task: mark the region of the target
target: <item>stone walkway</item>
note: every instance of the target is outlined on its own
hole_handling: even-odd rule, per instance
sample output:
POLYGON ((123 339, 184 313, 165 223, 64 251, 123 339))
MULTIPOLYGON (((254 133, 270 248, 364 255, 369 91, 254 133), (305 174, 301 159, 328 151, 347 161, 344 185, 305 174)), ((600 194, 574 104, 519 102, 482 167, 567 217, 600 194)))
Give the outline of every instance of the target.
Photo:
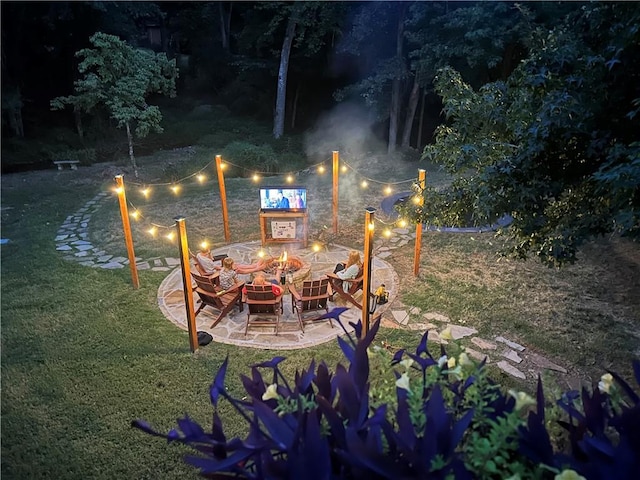
MULTIPOLYGON (((491 339, 481 338, 473 328, 452 323, 448 317, 438 312, 422 312, 419 308, 403 305, 398 297, 400 282, 396 272, 384 259, 393 255, 393 250, 415 241, 415 234, 407 229, 393 229, 388 245, 377 249, 373 262, 373 288, 384 282, 390 294, 390 303, 378 307, 375 315, 382 314, 382 327, 401 328, 423 332, 429 330, 429 341, 446 343, 438 334, 448 327, 453 339, 460 342, 470 356, 478 360, 487 359, 487 363, 516 378, 532 380, 545 370, 551 370, 564 374, 568 373, 565 368, 513 341, 501 336, 491 339)), ((267 331, 255 331, 244 338, 244 324, 246 312, 234 312, 213 329, 209 328, 214 317, 205 309, 197 317, 198 330, 210 331, 216 341, 255 348, 282 349, 304 348, 328 341, 343 333, 339 325, 332 329, 326 321, 305 325, 305 333, 300 332, 291 308, 290 296, 286 296, 284 319, 280 334, 276 336, 267 331)), ((56 248, 67 259, 88 267, 109 269, 124 268, 129 263, 127 258, 112 255, 89 241, 88 230, 93 213, 101 208, 109 193, 101 192, 65 220, 59 229, 55 238, 56 248)), ((178 327, 186 330, 183 293, 179 259, 155 257, 147 259, 136 258, 138 270, 170 271, 158 290, 158 303, 163 314, 178 327)), ((344 259, 348 248, 335 245, 318 253, 307 250, 296 250, 295 254, 303 257, 313 265, 312 274, 315 278, 332 269, 337 261, 344 259)), ((228 245, 216 250, 215 253, 227 253, 239 262, 244 263, 256 258, 256 253, 260 246, 259 241, 228 245)), ((361 313, 357 308, 351 308, 342 316, 346 323, 359 320, 361 313)), ((333 305, 347 306, 339 301, 333 305)))

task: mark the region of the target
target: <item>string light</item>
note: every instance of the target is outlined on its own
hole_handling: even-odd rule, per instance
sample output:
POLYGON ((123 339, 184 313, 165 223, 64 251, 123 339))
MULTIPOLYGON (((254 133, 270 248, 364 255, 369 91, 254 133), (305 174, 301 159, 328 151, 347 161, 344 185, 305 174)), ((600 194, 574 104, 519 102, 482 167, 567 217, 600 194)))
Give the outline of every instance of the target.
MULTIPOLYGON (((129 184, 140 188, 139 192, 148 200, 153 186, 159 186, 163 185, 168 186, 175 196, 179 195, 182 190, 182 183, 195 177, 198 182, 202 184, 207 180, 207 176, 202 173, 214 162, 210 162, 208 165, 198 171, 178 180, 175 180, 170 183, 162 183, 154 184, 150 186, 133 183, 129 184)), ((342 159, 340 169, 341 173, 346 173, 351 169, 357 175, 361 177, 360 184, 362 188, 368 188, 373 184, 382 184, 384 183, 365 176, 342 159)), ((396 186, 400 184, 409 183, 415 184, 415 178, 412 179, 389 183, 384 186, 383 191, 386 196, 390 195, 393 191, 392 185, 396 186)), ((326 159, 324 161, 310 167, 316 170, 318 174, 323 174, 327 172, 326 159)), ((246 170, 243 166, 234 164, 231 162, 220 162, 220 170, 228 170, 228 167, 235 167, 240 170, 246 170)), ((263 175, 273 175, 273 172, 263 172, 257 171, 252 173, 251 178, 254 182, 258 183, 263 175)), ((162 225, 155 224, 146 231, 155 238, 158 233, 158 228, 167 229, 172 229, 162 225)), ((136 220, 144 218, 139 208, 131 205, 132 209, 129 215, 136 220)), ((295 181, 296 174, 301 172, 294 172, 286 175, 284 179, 287 183, 291 183, 295 181)), ((419 194, 411 199, 415 204, 421 204, 421 198, 419 194)), ((315 253, 319 252, 322 248, 320 244, 315 244, 311 247, 315 253)), ((407 224, 406 220, 401 219, 393 224, 405 227, 407 224)), ((123 194, 125 190, 123 187, 117 187, 113 189, 117 194, 123 194)), ((165 235, 167 239, 172 240, 176 237, 172 230, 169 234, 165 235)), ((387 237, 392 234, 388 227, 381 234, 387 237)), ((368 230, 374 230, 375 226, 372 224, 368 225, 368 230)), ((258 254, 261 258, 266 255, 263 250, 258 254)), ((384 221, 380 223, 387 225, 384 221)))
POLYGON ((172 242, 175 236, 175 232, 172 231, 166 234, 166 238, 172 242))
POLYGON ((201 249, 205 250, 208 249, 208 243, 206 241, 202 241, 200 244, 201 249))
POLYGON ((368 225, 368 229, 371 231, 372 231, 375 229, 375 225, 374 222, 370 222, 368 225))
POLYGON ((266 253, 262 250, 260 250, 259 252, 258 250, 257 256, 260 258, 264 258, 265 254, 266 253))
POLYGON ((401 219, 398 221, 398 225, 402 228, 405 228, 407 225, 407 221, 403 219, 401 219))

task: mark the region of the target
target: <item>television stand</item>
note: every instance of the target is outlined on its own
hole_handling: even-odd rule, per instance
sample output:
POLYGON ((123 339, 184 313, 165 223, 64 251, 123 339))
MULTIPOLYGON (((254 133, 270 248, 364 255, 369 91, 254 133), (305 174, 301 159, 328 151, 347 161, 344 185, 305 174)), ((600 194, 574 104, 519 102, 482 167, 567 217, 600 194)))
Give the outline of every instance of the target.
POLYGON ((308 244, 308 211, 267 211, 261 210, 259 214, 262 246, 272 243, 301 243, 305 249, 308 244), (279 220, 285 221, 297 219, 302 219, 302 235, 300 239, 297 234, 297 224, 295 235, 290 238, 274 238, 268 224, 270 221, 279 220))

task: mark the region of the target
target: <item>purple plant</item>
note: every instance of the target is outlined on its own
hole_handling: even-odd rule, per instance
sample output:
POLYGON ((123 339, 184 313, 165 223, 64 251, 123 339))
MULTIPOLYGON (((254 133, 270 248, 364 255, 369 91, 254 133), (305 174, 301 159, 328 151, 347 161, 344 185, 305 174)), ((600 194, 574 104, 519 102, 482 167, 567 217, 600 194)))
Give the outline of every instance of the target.
MULTIPOLYGON (((529 414, 527 426, 519 428, 521 453, 533 461, 558 468, 570 468, 588 479, 634 479, 640 477, 640 398, 623 378, 609 370, 610 378, 615 379, 622 392, 616 390, 606 393, 597 388, 590 392, 584 387, 581 394, 576 391, 567 392, 557 403, 568 415, 568 421, 559 421, 568 433, 571 449, 569 453, 554 453, 549 436, 545 428, 544 397, 541 382, 538 380, 537 401, 537 410, 529 414), (626 400, 613 393, 626 394, 626 400), (576 402, 581 399, 581 409, 577 408, 576 402)), ((640 361, 634 359, 633 366, 636 382, 640 387, 640 361)), ((611 385, 606 390, 617 388, 611 385)))
MULTIPOLYGON (((178 420, 178 427, 167 434, 159 433, 144 421, 136 420, 131 425, 150 434, 188 445, 200 454, 185 456, 185 461, 199 469, 200 476, 208 478, 283 479, 368 479, 477 478, 477 462, 471 462, 464 456, 473 454, 473 448, 465 448, 463 443, 486 433, 502 435, 494 426, 506 425, 517 446, 502 455, 510 460, 516 454, 519 465, 540 477, 569 467, 589 478, 628 478, 624 474, 637 467, 640 432, 638 426, 639 398, 621 378, 615 377, 634 405, 623 405, 618 413, 606 403, 605 397, 597 391, 591 396, 583 390, 584 415, 569 403, 560 403, 571 419, 566 425, 573 447, 573 456, 554 453, 544 420, 544 394, 539 380, 536 411, 530 411, 526 427, 514 409, 514 399, 501 393, 484 375, 484 363, 475 366, 467 378, 443 366, 444 347, 438 362, 428 351, 426 332, 414 352, 399 351, 393 356, 392 365, 409 364, 419 387, 409 389, 395 370, 397 407, 391 408, 386 404, 370 405, 369 349, 379 328, 377 320, 363 339, 361 323, 353 324, 356 339, 347 333, 339 318, 345 308, 335 308, 328 314, 342 326, 346 336, 337 340, 349 366, 338 364, 333 374, 324 362, 312 361, 308 369, 296 372, 293 382, 287 380, 278 366, 285 358, 280 357, 252 366, 250 376, 240 377, 247 394, 246 400, 235 399, 224 389, 229 358, 223 362, 210 388, 210 395, 214 410, 211 432, 207 432, 188 416, 178 420), (249 429, 246 438, 227 439, 217 407, 221 399, 228 401, 247 422, 249 429), (606 428, 615 428, 619 441, 614 445, 605 434, 606 428), (506 418, 515 419, 520 428, 511 427, 506 418), (264 377, 262 370, 272 371, 270 377, 264 377), (405 355, 413 361, 402 362, 405 355)), ((634 362, 636 376, 640 384, 640 366, 634 362)))

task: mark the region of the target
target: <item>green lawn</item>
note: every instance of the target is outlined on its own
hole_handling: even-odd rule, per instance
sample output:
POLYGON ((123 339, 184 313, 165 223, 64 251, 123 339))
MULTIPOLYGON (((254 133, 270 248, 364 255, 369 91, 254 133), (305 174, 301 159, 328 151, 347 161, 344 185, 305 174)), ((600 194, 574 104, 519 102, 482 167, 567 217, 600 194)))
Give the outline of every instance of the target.
MULTIPOLYGON (((164 430, 174 427, 175 419, 187 412, 206 426, 212 415, 207 391, 214 372, 226 356, 230 356, 229 391, 241 397, 240 374, 247 373, 249 365, 271 358, 275 352, 212 344, 191 355, 186 334, 165 319, 156 305, 157 289, 165 273, 141 271, 141 289, 132 290, 129 269, 113 271, 89 268, 65 261, 55 250, 55 234, 66 217, 113 184, 97 166, 73 172, 50 171, 2 176, 2 237, 11 241, 2 247, 2 478, 196 478, 195 472, 180 461, 184 450, 130 428, 130 421, 139 417, 164 430)), ((638 355, 640 254, 637 246, 616 239, 593 243, 583 252, 580 263, 557 272, 533 262, 495 261, 495 240, 491 235, 461 235, 429 233, 424 236, 420 278, 411 276, 412 245, 397 249, 389 259, 400 273, 403 303, 448 315, 453 322, 475 326, 482 335, 505 334, 553 358, 561 358, 573 375, 594 380, 607 366, 628 374, 632 357, 638 355)), ((173 216, 185 214, 192 242, 204 236, 222 243, 223 236, 215 182, 206 190, 186 189, 179 202, 169 195, 159 196, 145 207, 147 218, 171 226, 173 216)), ((250 179, 227 180, 233 242, 258 239, 255 187, 250 179)), ((343 245, 361 245, 365 206, 379 203, 380 191, 359 189, 356 184, 341 190, 340 235, 335 241, 343 245)), ((92 218, 91 239, 113 254, 125 254, 117 203, 113 198, 92 218)), ((312 232, 330 224, 330 179, 309 174, 298 179, 311 188, 312 232)), ((341 357, 335 342, 309 349, 286 352, 288 373, 305 366, 313 358, 334 365, 341 357)), ((177 256, 175 245, 145 236, 143 226, 134 225, 136 254, 177 256)), ((397 347, 414 346, 421 333, 383 328, 377 340, 397 347)), ((409 178, 417 165, 394 165, 393 176, 380 176, 387 181, 409 178)), ((244 425, 223 405, 228 433, 241 433, 244 425)), ((382 163, 378 169, 362 170, 373 176, 390 169, 382 163)), ((436 183, 445 179, 428 168, 428 179, 436 183)), ((140 158, 141 167, 151 166, 153 158, 140 158)), ((207 159, 189 166, 201 169, 207 159)))

